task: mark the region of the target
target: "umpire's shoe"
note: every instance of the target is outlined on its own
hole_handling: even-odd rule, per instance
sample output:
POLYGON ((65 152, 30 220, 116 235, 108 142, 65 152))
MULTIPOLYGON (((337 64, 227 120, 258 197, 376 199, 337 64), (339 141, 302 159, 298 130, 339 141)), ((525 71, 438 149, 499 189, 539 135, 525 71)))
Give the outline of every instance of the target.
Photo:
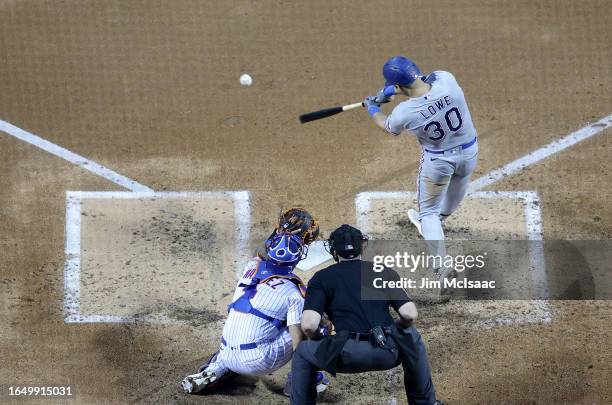
MULTIPOLYGON (((325 391, 330 383, 330 381, 321 370, 317 372, 316 386, 317 394, 319 394, 325 391)), ((286 383, 284 387, 283 392, 285 396, 290 397, 291 395, 291 390, 292 384, 291 371, 288 374, 286 383)))

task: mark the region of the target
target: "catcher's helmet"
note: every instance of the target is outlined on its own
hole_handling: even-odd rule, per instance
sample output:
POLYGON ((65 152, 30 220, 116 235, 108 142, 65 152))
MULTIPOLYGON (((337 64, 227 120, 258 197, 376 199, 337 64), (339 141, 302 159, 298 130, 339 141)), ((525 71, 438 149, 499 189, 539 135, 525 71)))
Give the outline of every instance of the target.
POLYGON ((304 245, 301 238, 297 235, 294 235, 287 233, 274 235, 267 240, 265 245, 268 258, 268 260, 274 264, 284 266, 295 266, 301 260, 306 257, 307 249, 304 245))
POLYGON ((363 249, 363 245, 368 239, 360 230, 347 224, 344 224, 332 232, 326 244, 326 246, 332 256, 337 260, 337 256, 346 259, 353 259, 359 256, 363 249))
POLYGON ((421 76, 421 72, 417 65, 411 60, 403 56, 396 56, 391 58, 384 64, 382 72, 387 86, 394 85, 409 86, 414 82, 417 77, 421 76))
POLYGON ((319 235, 319 226, 317 222, 306 209, 299 207, 294 207, 284 211, 280 214, 276 231, 277 234, 288 233, 299 236, 306 245, 316 240, 319 235))

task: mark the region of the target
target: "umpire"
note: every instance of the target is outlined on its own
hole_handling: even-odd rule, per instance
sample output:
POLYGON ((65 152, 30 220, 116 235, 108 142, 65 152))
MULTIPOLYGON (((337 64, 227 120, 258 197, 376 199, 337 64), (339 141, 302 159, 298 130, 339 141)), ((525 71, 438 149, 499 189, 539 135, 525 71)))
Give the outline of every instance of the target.
POLYGON ((419 333, 411 323, 417 318, 417 308, 403 289, 399 297, 396 291, 392 297, 387 292, 379 290, 375 300, 361 300, 362 285, 366 288, 367 282, 362 282, 362 272, 389 280, 400 278, 394 270, 386 269, 381 273, 373 273, 372 262, 361 261, 361 252, 368 240, 358 229, 345 224, 332 232, 328 241, 330 251, 337 263, 317 272, 308 284, 301 322, 301 327, 309 339, 301 342, 294 353, 292 360, 292 380, 291 405, 307 405, 316 403, 316 370, 325 370, 335 376, 336 372, 353 373, 391 369, 401 364, 404 370, 404 383, 409 405, 426 405, 443 404, 436 400, 425 347, 419 333), (399 321, 395 325, 389 311, 391 305, 399 314, 399 321), (335 330, 336 334, 322 336, 322 330, 335 330), (321 319, 325 312, 330 320, 321 319), (328 321, 327 328, 319 328, 328 321))

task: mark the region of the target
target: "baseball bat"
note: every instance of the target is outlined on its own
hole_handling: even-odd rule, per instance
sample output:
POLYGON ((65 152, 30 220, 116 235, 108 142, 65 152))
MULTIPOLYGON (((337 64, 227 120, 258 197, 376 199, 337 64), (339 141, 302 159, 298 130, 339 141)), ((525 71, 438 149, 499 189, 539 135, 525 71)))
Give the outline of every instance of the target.
POLYGON ((303 114, 299 116, 300 123, 304 123, 313 121, 332 116, 342 112, 362 107, 362 102, 351 104, 329 108, 303 114))

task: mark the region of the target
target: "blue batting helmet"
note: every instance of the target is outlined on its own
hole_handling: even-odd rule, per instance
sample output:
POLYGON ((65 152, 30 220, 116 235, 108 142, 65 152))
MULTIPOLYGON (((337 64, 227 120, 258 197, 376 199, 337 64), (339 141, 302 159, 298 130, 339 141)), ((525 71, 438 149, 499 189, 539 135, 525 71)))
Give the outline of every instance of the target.
POLYGON ((403 56, 396 56, 391 58, 384 64, 382 72, 385 78, 387 86, 392 85, 410 86, 414 82, 417 77, 421 76, 421 72, 417 65, 411 60, 403 56))
POLYGON ((289 266, 295 266, 299 261, 305 257, 307 251, 301 239, 298 235, 294 235, 287 233, 281 233, 273 236, 267 240, 265 246, 269 261, 276 265, 289 266))

